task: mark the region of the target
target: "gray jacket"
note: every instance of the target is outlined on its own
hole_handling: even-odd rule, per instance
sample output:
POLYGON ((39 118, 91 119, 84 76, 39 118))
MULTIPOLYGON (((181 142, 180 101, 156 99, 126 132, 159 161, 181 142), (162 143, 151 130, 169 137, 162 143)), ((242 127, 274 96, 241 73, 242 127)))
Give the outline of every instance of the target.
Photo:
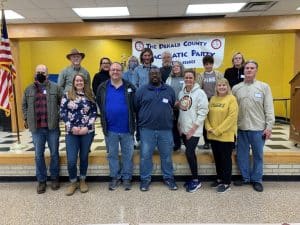
MULTIPOLYGON (((48 125, 48 129, 54 129, 59 127, 59 111, 62 94, 60 87, 54 83, 48 81, 46 85, 47 105, 48 125)), ((36 123, 35 102, 36 88, 34 84, 31 84, 25 89, 23 98, 22 107, 23 115, 24 119, 27 123, 30 131, 33 132, 36 130, 36 123)))

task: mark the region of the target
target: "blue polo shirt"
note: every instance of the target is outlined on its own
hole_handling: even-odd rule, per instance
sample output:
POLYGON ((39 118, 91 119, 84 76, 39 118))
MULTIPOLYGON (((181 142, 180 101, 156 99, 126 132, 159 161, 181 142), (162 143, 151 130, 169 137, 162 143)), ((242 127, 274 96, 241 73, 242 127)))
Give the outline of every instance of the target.
POLYGON ((129 133, 129 112, 125 94, 125 86, 123 85, 116 89, 111 83, 111 81, 110 81, 108 82, 107 83, 107 87, 105 103, 105 113, 107 125, 107 130, 112 132, 119 133, 129 133))

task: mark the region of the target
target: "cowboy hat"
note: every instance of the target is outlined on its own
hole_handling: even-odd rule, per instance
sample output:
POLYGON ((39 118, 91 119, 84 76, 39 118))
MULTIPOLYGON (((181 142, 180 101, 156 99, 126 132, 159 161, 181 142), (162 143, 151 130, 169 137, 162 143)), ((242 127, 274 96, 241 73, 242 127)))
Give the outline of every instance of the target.
POLYGON ((86 56, 84 55, 86 54, 79 52, 79 50, 75 48, 73 49, 72 49, 70 53, 66 55, 67 59, 71 60, 70 59, 70 56, 75 55, 81 55, 82 59, 86 56))

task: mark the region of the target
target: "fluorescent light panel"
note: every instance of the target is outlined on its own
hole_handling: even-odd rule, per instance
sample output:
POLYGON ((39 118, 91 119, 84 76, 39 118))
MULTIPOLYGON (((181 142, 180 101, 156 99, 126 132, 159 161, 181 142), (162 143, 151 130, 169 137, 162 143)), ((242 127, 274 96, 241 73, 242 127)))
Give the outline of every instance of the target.
POLYGON ((216 13, 214 14, 221 13, 226 13, 237 12, 247 3, 223 3, 219 4, 196 4, 188 5, 186 12, 186 14, 211 14, 216 13))
POLYGON ((99 7, 97 8, 72 8, 75 12, 77 14, 81 17, 84 18, 95 18, 106 17, 129 16, 129 12, 127 7, 99 7))
MULTIPOLYGON (((25 18, 21 15, 12 10, 4 10, 5 15, 5 19, 9 20, 12 19, 23 19, 25 18)), ((2 16, 2 12, 0 10, 0 17, 2 16)))

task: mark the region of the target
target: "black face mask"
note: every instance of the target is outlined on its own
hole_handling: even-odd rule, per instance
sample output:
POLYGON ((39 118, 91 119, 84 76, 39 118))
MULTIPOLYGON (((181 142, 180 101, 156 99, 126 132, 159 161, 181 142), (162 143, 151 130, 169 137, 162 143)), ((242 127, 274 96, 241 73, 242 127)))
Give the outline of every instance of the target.
POLYGON ((44 73, 37 73, 36 75, 36 79, 39 83, 43 83, 46 79, 46 77, 44 73))

